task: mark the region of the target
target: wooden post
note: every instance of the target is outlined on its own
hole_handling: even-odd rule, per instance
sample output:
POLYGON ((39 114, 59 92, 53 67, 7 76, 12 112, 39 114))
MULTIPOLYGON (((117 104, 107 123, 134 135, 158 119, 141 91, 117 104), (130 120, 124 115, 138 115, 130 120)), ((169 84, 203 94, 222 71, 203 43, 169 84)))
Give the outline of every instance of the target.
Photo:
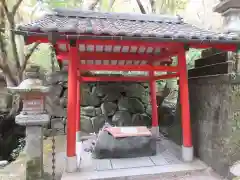
POLYGON ((154 71, 149 71, 150 83, 150 92, 151 96, 152 112, 152 130, 153 136, 158 137, 159 135, 158 117, 158 109, 156 95, 156 82, 153 77, 154 77, 154 71))
POLYGON ((75 172, 77 169, 76 147, 76 118, 77 90, 77 80, 78 82, 77 73, 78 49, 76 46, 76 42, 71 40, 70 45, 69 56, 68 79, 68 96, 67 117, 67 160, 66 171, 69 172, 75 172))
POLYGON ((81 98, 80 85, 81 83, 79 79, 77 82, 77 96, 76 111, 76 141, 79 142, 80 136, 80 130, 81 126, 80 128, 81 122, 80 122, 81 120, 80 113, 81 109, 80 107, 81 103, 81 99, 80 96, 81 98))
POLYGON ((190 116, 189 99, 188 80, 187 70, 187 66, 185 53, 185 49, 183 48, 179 50, 178 59, 179 76, 180 96, 181 113, 182 129, 183 143, 182 150, 182 154, 183 160, 188 161, 192 161, 193 159, 193 151, 192 140, 191 125, 190 116))

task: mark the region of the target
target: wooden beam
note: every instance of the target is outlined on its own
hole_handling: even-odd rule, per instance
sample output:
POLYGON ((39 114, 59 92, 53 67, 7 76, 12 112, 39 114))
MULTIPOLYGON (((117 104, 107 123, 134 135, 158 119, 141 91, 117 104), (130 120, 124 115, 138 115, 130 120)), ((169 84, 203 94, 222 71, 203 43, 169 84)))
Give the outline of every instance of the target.
MULTIPOLYGON (((171 61, 172 60, 167 57, 173 56, 177 53, 175 52, 169 52, 162 54, 157 55, 149 54, 132 53, 108 52, 80 52, 79 59, 84 60, 138 60, 157 61, 168 62, 170 63, 171 61)), ((59 52, 58 50, 57 55, 57 59, 63 60, 67 60, 69 59, 68 52, 59 52)))
POLYGON ((128 77, 124 76, 126 77, 120 76, 116 77, 112 76, 106 77, 107 76, 103 77, 83 77, 83 76, 79 78, 80 81, 87 82, 102 82, 100 81, 108 82, 112 82, 127 81, 131 81, 144 82, 149 81, 150 78, 147 75, 146 77, 142 76, 133 76, 135 77, 131 76, 128 77))
POLYGON ((178 68, 174 66, 159 66, 141 65, 137 65, 139 66, 133 65, 85 65, 83 64, 78 66, 79 70, 92 71, 126 71, 160 71, 173 72, 177 72, 178 70, 178 68))

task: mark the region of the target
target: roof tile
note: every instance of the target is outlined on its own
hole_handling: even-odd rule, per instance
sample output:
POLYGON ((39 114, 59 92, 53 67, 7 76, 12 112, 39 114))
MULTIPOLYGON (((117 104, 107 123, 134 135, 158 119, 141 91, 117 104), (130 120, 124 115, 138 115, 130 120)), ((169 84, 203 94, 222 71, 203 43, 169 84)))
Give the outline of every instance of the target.
POLYGON ((178 17, 174 17, 157 15, 129 14, 117 13, 102 13, 98 12, 73 10, 61 9, 56 9, 53 14, 46 15, 43 19, 37 20, 30 24, 19 26, 19 30, 24 31, 35 33, 33 32, 41 32, 45 33, 53 31, 63 33, 74 33, 78 35, 90 34, 99 35, 122 36, 128 36, 151 37, 176 39, 195 40, 217 40, 221 41, 224 40, 233 41, 235 40, 240 41, 240 37, 236 34, 232 33, 218 33, 198 28, 192 25, 185 23, 182 19, 178 17))

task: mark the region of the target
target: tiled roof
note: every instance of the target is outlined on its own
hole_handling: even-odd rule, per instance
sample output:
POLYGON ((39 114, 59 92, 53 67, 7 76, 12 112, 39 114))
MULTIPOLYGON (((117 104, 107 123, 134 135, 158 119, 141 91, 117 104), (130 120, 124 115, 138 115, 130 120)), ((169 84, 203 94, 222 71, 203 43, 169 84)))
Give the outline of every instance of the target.
POLYGON ((78 35, 97 35, 114 36, 137 37, 165 39, 178 40, 184 40, 189 41, 193 40, 198 41, 222 41, 220 42, 228 41, 239 42, 240 38, 237 34, 231 33, 227 34, 221 33, 217 33, 195 27, 195 26, 185 23, 180 17, 176 17, 157 15, 153 15, 113 13, 105 13, 89 11, 72 10, 64 9, 55 9, 52 14, 47 15, 41 19, 30 24, 19 26, 18 30, 32 33, 36 32, 45 34, 52 31, 57 32, 64 33, 68 33, 78 35))

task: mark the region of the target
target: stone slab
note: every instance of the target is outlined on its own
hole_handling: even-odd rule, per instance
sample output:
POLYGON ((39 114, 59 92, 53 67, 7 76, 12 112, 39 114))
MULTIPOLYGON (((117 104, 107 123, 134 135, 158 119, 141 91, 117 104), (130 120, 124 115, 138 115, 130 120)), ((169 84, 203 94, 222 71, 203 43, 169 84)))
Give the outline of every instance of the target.
POLYGON ((161 153, 161 154, 164 158, 169 164, 179 164, 184 163, 180 160, 174 155, 167 150, 161 153))
MULTIPOLYGON (((201 171, 206 169, 207 167, 205 164, 198 160, 196 160, 191 163, 178 164, 174 164, 162 166, 158 166, 142 167, 134 168, 116 169, 103 171, 87 172, 82 172, 84 171, 68 174, 70 173, 64 173, 61 180, 77 180, 81 179, 88 180, 108 180, 106 179, 113 180, 120 180, 133 179, 139 176, 140 176, 145 180, 145 179, 149 179, 148 177, 150 176, 161 177, 166 174, 171 173, 177 174, 178 173, 196 171, 201 171)), ((157 180, 157 178, 153 179, 157 180)))
POLYGON ((110 159, 99 159, 101 160, 97 159, 94 159, 93 162, 94 170, 99 171, 105 170, 109 170, 113 168, 112 167, 110 159))
POLYGON ((128 168, 145 167, 154 166, 154 164, 149 157, 142 157, 138 158, 131 158, 115 159, 111 159, 111 161, 113 169, 124 169, 128 168))
POLYGON ((160 166, 169 164, 167 160, 165 159, 163 155, 160 154, 156 156, 151 156, 150 158, 155 165, 160 166))

